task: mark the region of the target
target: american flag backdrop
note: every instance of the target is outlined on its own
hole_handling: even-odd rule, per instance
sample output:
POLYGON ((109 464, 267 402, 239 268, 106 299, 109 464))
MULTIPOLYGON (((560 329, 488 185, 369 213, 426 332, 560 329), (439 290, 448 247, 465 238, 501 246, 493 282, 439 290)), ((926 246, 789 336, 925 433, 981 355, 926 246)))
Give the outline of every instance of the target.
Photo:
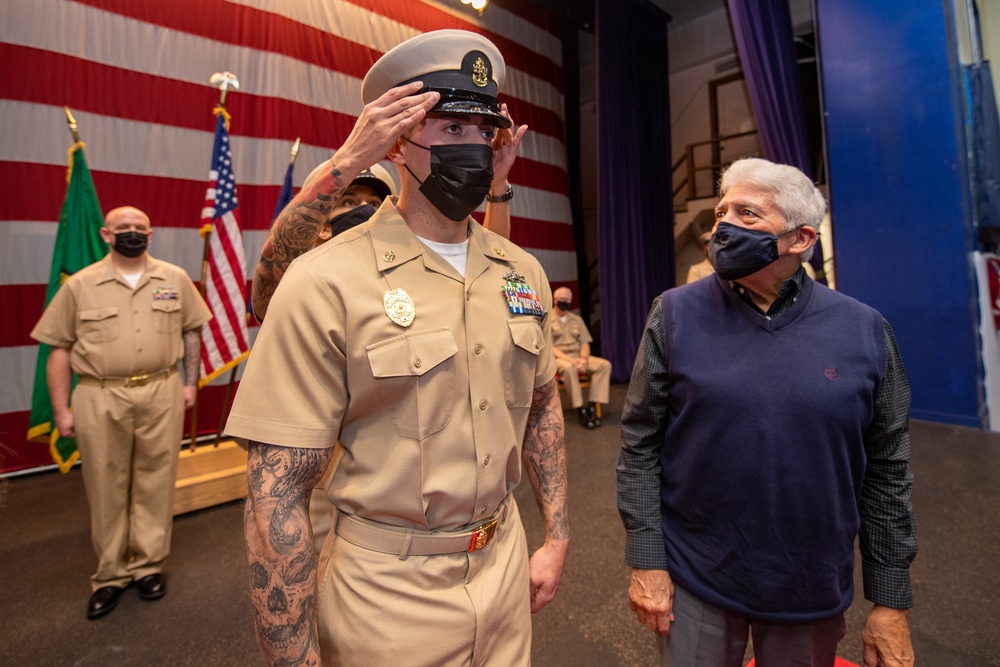
MULTIPOLYGON (((509 73, 502 95, 516 122, 530 125, 511 176, 517 193, 512 203, 512 239, 540 259, 554 285, 577 286, 564 134, 561 47, 558 21, 521 0, 493 0, 481 16, 455 0, 3 0, 0 4, 0 59, 3 75, 0 97, 3 137, 0 146, 0 306, 0 441, 6 447, 0 469, 14 470, 50 464, 46 446, 25 442, 37 345, 27 336, 41 314, 65 181, 67 150, 72 143, 62 106, 69 105, 77 119, 99 199, 105 210, 128 204, 148 212, 155 231, 149 249, 154 256, 184 267, 196 282, 201 278, 202 242, 198 232, 205 200, 205 168, 215 138, 212 111, 220 94, 208 81, 214 72, 229 71, 239 76, 240 90, 227 96, 234 171, 239 176, 239 205, 248 275, 253 270, 271 220, 295 137, 301 137, 297 184, 345 140, 362 108, 359 89, 366 71, 384 52, 409 37, 442 27, 479 31, 496 43, 505 57, 509 73)), ((199 430, 215 432, 222 402, 225 375, 200 391, 199 430)))

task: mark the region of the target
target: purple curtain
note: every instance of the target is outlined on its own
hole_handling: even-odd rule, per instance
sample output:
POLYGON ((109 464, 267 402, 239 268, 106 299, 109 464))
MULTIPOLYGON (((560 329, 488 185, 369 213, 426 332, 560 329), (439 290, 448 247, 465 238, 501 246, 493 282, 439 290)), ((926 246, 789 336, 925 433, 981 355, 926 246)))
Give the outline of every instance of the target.
MULTIPOLYGON (((772 161, 795 166, 811 178, 815 178, 810 156, 804 118, 804 109, 794 47, 794 40, 788 0, 728 0, 729 13, 751 103, 765 156, 772 161)), ((822 248, 817 244, 811 263, 820 282, 826 283, 823 268, 822 248)))
POLYGON ((613 381, 628 381, 652 298, 675 284, 670 148, 669 79, 667 56, 667 15, 639 0, 596 0, 596 59, 597 63, 599 256, 598 260, 602 343, 601 354, 613 364, 613 381))

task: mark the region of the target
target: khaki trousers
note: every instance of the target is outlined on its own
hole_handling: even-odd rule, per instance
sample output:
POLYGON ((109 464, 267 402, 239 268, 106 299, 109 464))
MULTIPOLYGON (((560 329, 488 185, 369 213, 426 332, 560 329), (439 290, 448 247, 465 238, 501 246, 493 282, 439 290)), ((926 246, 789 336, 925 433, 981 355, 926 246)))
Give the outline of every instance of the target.
POLYGON ((513 497, 509 497, 507 514, 490 544, 478 552, 406 557, 401 560, 398 555, 375 552, 354 545, 334 534, 326 550, 330 556, 323 571, 319 596, 319 626, 321 653, 324 667, 369 667, 373 665, 405 665, 409 667, 527 667, 530 663, 531 624, 527 548, 522 524, 513 497))
MULTIPOLYGON (((596 403, 606 404, 609 400, 610 378, 612 367, 608 360, 591 355, 588 359, 588 370, 591 382, 588 393, 588 401, 596 403)), ((579 408, 584 404, 578 373, 572 363, 556 358, 556 364, 562 381, 567 389, 573 408, 579 408)))
POLYGON ((184 412, 182 383, 177 373, 168 378, 137 387, 106 388, 78 385, 73 392, 72 401, 84 481, 90 510, 92 540, 99 565, 91 580, 93 590, 106 586, 124 586, 147 575, 160 572, 169 552, 172 526, 172 506, 184 412))

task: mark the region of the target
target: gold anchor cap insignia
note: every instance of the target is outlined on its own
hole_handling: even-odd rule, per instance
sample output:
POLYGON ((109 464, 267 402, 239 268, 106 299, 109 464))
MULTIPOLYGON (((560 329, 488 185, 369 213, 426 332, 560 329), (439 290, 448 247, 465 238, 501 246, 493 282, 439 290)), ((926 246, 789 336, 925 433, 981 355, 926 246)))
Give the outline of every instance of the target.
POLYGON ((382 255, 382 259, 387 262, 392 262, 395 258, 395 253, 391 250, 386 250, 382 255))
POLYGON ((415 306, 410 296, 402 289, 397 288, 386 291, 383 298, 384 310, 391 321, 405 328, 411 325, 415 317, 415 306))
POLYGON ((473 75, 472 77, 473 83, 479 87, 485 87, 488 83, 488 74, 485 62, 482 57, 478 57, 473 64, 473 75))

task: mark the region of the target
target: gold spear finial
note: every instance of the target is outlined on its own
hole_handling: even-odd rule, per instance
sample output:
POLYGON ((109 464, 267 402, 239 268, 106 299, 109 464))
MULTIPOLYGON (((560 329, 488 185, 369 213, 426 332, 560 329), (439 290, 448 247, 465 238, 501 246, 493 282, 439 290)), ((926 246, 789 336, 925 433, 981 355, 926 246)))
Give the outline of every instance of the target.
POLYGON ((67 105, 64 108, 69 128, 75 142, 79 144, 80 140, 78 128, 76 121, 67 105))
POLYGON ((235 91, 239 91, 239 81, 235 74, 227 71, 214 73, 211 77, 210 82, 213 86, 219 87, 221 92, 219 106, 225 108, 227 92, 231 89, 235 91))
POLYGON ((290 156, 290 163, 293 164, 295 163, 299 151, 300 143, 300 137, 297 137, 291 149, 290 156))

